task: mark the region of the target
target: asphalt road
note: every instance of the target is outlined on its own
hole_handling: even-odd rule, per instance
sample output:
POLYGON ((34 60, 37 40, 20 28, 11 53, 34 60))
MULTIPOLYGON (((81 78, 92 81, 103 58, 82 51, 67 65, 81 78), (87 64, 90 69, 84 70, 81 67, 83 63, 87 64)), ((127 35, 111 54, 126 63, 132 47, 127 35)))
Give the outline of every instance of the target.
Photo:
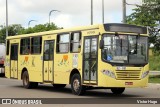
MULTIPOLYGON (((77 96, 72 94, 71 90, 69 85, 62 89, 54 89, 52 85, 48 84, 48 85, 41 84, 35 89, 27 89, 23 88, 22 83, 22 81, 18 80, 3 78, 5 77, 0 77, 0 98, 67 98, 93 98, 91 99, 98 98, 104 98, 109 100, 110 99, 122 99, 127 98, 125 99, 134 98, 160 98, 160 85, 158 84, 149 84, 149 86, 145 88, 127 88, 123 94, 121 95, 114 95, 109 89, 105 89, 87 90, 87 92, 82 96, 77 96)), ((63 107, 65 105, 61 106, 63 107)))
POLYGON ((0 98, 6 98, 10 97, 17 98, 49 98, 108 98, 112 97, 112 98, 116 97, 121 98, 121 97, 126 98, 160 98, 160 85, 156 84, 149 84, 149 86, 145 88, 127 88, 123 94, 117 96, 112 94, 112 93, 109 89, 105 89, 87 90, 87 92, 82 96, 77 96, 72 94, 71 90, 69 85, 62 89, 54 89, 52 85, 48 84, 48 85, 41 84, 35 89, 27 89, 23 88, 22 83, 23 82, 19 80, 9 79, 2 77, 0 79, 0 98))

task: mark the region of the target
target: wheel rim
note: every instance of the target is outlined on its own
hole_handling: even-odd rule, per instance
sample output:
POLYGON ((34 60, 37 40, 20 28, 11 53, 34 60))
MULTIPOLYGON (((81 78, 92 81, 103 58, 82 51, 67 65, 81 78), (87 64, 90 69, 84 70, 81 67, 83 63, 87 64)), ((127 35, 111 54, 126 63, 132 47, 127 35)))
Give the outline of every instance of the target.
POLYGON ((28 83, 28 77, 26 75, 24 78, 24 85, 26 86, 28 83))
POLYGON ((77 92, 79 90, 80 84, 79 80, 77 79, 76 78, 73 82, 73 87, 75 92, 77 92))

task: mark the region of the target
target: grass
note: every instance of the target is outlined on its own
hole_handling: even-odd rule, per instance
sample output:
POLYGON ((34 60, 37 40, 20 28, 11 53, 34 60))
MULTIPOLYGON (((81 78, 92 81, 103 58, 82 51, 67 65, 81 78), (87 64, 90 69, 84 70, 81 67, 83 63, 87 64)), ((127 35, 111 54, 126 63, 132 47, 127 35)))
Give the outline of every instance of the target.
MULTIPOLYGON (((160 71, 160 55, 158 54, 153 53, 153 55, 151 56, 149 56, 149 65, 150 71, 160 71)), ((149 79, 149 83, 160 83, 160 75, 156 76, 150 76, 149 79)))
POLYGON ((150 76, 149 79, 149 83, 160 83, 160 75, 156 76, 150 76))
POLYGON ((151 71, 160 71, 160 55, 151 55, 153 56, 149 56, 149 66, 151 71))

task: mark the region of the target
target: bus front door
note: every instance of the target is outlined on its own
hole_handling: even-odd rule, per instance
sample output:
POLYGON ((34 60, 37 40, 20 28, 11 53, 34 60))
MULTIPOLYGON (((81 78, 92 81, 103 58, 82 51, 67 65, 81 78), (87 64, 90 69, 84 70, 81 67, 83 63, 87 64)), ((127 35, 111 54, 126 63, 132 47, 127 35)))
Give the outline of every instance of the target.
POLYGON ((53 69, 54 63, 54 40, 47 40, 45 41, 44 42, 44 51, 43 58, 44 56, 43 69, 43 77, 44 81, 49 82, 53 82, 53 76, 54 78, 53 74, 54 75, 53 69))
POLYGON ((10 77, 13 78, 18 78, 18 44, 11 44, 11 57, 10 55, 11 63, 10 67, 11 65, 10 70, 10 75, 11 73, 10 77))
POLYGON ((98 38, 95 36, 89 36, 91 37, 86 37, 84 38, 84 42, 83 47, 84 45, 83 54, 83 83, 88 84, 97 84, 97 72, 98 56, 98 44, 97 46, 98 38))

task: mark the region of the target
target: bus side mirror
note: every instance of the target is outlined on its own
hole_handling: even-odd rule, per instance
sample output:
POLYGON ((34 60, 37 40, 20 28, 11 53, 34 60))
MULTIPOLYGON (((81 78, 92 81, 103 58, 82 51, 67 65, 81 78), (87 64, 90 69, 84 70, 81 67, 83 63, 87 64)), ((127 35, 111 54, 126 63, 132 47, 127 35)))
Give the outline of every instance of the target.
POLYGON ((104 47, 104 40, 100 40, 100 49, 103 49, 104 47))

